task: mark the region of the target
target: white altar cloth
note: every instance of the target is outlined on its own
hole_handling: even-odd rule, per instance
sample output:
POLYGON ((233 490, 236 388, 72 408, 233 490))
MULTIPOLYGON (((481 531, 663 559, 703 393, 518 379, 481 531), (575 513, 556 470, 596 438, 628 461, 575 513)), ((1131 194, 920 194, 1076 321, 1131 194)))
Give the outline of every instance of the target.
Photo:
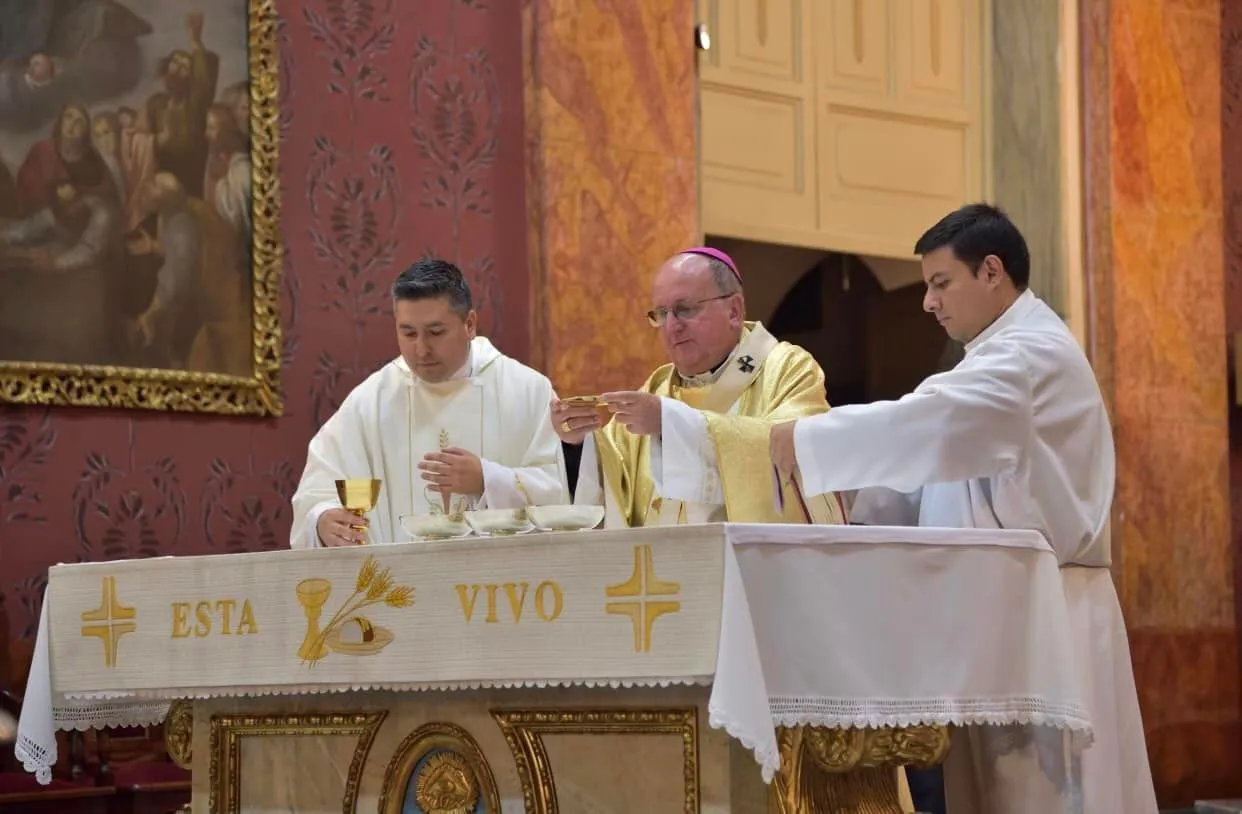
MULTIPOLYGON (((494 686, 655 686, 710 683, 709 720, 753 750, 767 780, 779 766, 775 726, 1035 725, 1069 732, 1075 750, 1090 745, 1091 732, 1073 653, 1069 619, 1055 555, 1035 532, 881 527, 714 524, 460 541, 66 565, 51 568, 18 735, 17 758, 46 783, 56 756, 55 730, 147 725, 162 721, 171 699, 370 690, 435 691, 494 686), (441 627, 461 651, 511 640, 515 628, 451 627, 456 610, 447 596, 452 579, 474 580, 534 561, 564 586, 563 616, 527 642, 544 649, 543 659, 523 662, 526 646, 502 660, 409 662, 399 647, 369 660, 338 659, 295 674, 287 656, 294 634, 282 629, 294 580, 352 570, 371 554, 392 564, 395 580, 410 583, 416 595, 410 625, 425 615, 437 624, 421 633, 420 647, 441 627), (101 580, 128 592, 141 619, 143 590, 152 595, 152 615, 168 618, 168 596, 184 595, 186 586, 241 585, 246 574, 256 574, 255 611, 269 637, 243 661, 244 681, 208 639, 157 632, 130 630, 133 641, 116 645, 107 669, 84 626, 99 614, 101 580), (632 563, 635 585, 677 586, 678 609, 659 618, 642 653, 637 634, 596 600, 577 601, 607 584, 610 597, 622 596, 618 567, 632 563), (142 664, 127 668, 120 651, 127 646, 142 664), (610 643, 632 641, 632 654, 607 649, 610 643), (286 602, 268 613, 264 602, 286 602)), ((185 623, 173 609, 171 626, 185 623)))

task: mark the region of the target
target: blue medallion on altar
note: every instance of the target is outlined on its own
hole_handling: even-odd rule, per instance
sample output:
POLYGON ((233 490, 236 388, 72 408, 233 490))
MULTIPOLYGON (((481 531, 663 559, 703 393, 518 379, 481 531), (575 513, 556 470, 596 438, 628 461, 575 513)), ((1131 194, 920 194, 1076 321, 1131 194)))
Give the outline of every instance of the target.
POLYGON ((422 756, 413 767, 405 787, 401 814, 501 814, 489 811, 477 777, 469 762, 460 753, 447 749, 433 749, 422 756))

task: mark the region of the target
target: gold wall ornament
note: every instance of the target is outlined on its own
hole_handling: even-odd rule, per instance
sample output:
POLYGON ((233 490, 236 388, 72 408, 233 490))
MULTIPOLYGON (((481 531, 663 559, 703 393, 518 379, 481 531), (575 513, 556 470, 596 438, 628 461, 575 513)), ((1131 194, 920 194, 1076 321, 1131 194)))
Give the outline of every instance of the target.
POLYGON ((404 738, 386 767, 377 809, 378 814, 402 814, 409 782, 417 768, 418 774, 414 778, 415 801, 425 814, 474 814, 481 799, 485 814, 501 814, 500 799, 494 776, 484 753, 466 729, 448 722, 431 722, 421 726, 404 738))
POLYGON ((923 726, 904 728, 844 729, 799 726, 777 729, 781 766, 768 793, 777 814, 903 814, 904 810, 899 792, 897 773, 899 767, 910 766, 924 768, 941 762, 949 749, 950 729, 942 726, 923 726))
POLYGON ((172 702, 164 724, 164 737, 165 747, 169 756, 176 765, 188 771, 192 768, 193 749, 192 745, 194 710, 194 701, 189 699, 180 699, 172 702))
POLYGON ((252 373, 248 376, 172 370, 0 360, 0 402, 116 408, 128 408, 241 415, 278 416, 284 411, 280 385, 282 345, 279 319, 280 278, 284 248, 280 233, 280 198, 278 168, 278 66, 275 0, 245 0, 248 4, 249 102, 252 175, 251 221, 252 317, 252 373))
POLYGON ((330 580, 316 577, 304 579, 297 584, 295 592, 307 618, 307 631, 297 653, 305 665, 312 665, 326 657, 331 652, 351 656, 367 656, 377 654, 393 641, 394 635, 390 629, 376 625, 359 613, 362 609, 378 605, 399 609, 414 606, 415 594, 413 587, 395 584, 389 567, 380 567, 374 555, 367 555, 356 577, 353 593, 343 602, 326 624, 321 627, 319 621, 323 607, 330 595, 333 586, 330 580), (357 630, 357 637, 349 635, 357 630))
POLYGON ((617 708, 523 710, 492 710, 491 714, 502 731, 516 763, 522 789, 526 814, 560 814, 551 764, 543 741, 543 735, 676 735, 682 739, 683 809, 684 814, 700 814, 697 711, 693 706, 643 709, 617 708))
POLYGON ((386 711, 360 713, 321 713, 254 715, 239 714, 213 715, 210 720, 209 794, 208 810, 214 814, 240 814, 241 742, 243 738, 322 736, 355 736, 357 740, 342 799, 342 814, 354 814, 364 768, 375 736, 387 715, 386 711))

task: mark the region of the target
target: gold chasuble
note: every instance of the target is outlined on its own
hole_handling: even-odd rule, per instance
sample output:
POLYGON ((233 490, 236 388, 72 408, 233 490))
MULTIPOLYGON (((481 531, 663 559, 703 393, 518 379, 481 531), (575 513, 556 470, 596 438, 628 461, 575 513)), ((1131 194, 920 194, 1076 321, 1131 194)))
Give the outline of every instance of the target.
MULTIPOLYGON (((670 363, 656 370, 640 390, 679 401, 700 411, 705 420, 724 499, 725 518, 731 522, 841 524, 847 522, 845 507, 836 493, 805 498, 797 480, 783 483, 778 504, 769 449, 770 425, 828 411, 823 372, 812 356, 799 346, 777 341, 759 322, 747 322, 740 342, 718 371, 714 382, 698 385, 683 380, 670 363)), ((632 434, 615 420, 593 434, 606 499, 618 509, 630 527, 690 522, 684 503, 659 496, 651 472, 651 438, 632 434)))

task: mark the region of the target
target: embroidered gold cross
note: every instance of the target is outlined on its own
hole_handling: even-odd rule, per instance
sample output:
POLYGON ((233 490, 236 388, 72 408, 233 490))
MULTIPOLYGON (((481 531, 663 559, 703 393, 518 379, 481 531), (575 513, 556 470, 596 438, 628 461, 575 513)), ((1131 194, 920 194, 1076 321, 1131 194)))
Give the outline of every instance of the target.
POLYGON ((116 666, 119 641, 121 637, 136 630, 136 609, 119 603, 114 576, 105 576, 102 581, 101 602, 99 608, 81 613, 81 635, 85 637, 97 637, 103 642, 105 666, 112 669, 116 666))
POLYGON ((618 598, 633 597, 631 601, 605 603, 605 611, 609 614, 624 615, 630 618, 633 630, 635 652, 650 652, 652 645, 652 631, 655 620, 662 615, 679 612, 682 604, 676 600, 653 600, 649 597, 677 596, 680 592, 680 583, 661 580, 656 576, 651 545, 634 546, 634 564, 631 576, 626 582, 606 587, 606 596, 618 598))

